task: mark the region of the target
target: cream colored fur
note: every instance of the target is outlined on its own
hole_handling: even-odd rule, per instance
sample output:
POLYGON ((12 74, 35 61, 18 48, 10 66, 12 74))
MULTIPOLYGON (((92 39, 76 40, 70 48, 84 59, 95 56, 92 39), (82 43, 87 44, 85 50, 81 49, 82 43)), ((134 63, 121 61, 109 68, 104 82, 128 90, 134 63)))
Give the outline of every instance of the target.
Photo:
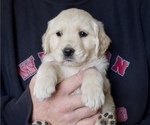
POLYGON ((64 11, 63 11, 55 18, 48 22, 48 27, 45 34, 43 36, 43 47, 45 54, 43 61, 37 73, 37 77, 34 89, 34 96, 41 100, 50 97, 53 92, 55 92, 55 88, 58 83, 67 78, 79 72, 79 71, 86 70, 83 77, 83 81, 81 87, 82 99, 85 105, 95 110, 102 108, 102 113, 109 112, 114 113, 115 108, 113 100, 111 94, 110 89, 110 85, 108 80, 106 77, 106 72, 108 65, 107 60, 105 56, 105 53, 110 43, 110 39, 106 34, 103 27, 103 24, 95 19, 88 13, 82 10, 78 9, 69 9, 64 11), (63 49, 67 47, 75 50, 73 58, 69 61, 64 58, 63 49), (80 31, 83 31, 87 33, 87 37, 80 37, 79 34, 80 31), (62 34, 62 36, 57 36, 56 34, 59 30, 62 34))

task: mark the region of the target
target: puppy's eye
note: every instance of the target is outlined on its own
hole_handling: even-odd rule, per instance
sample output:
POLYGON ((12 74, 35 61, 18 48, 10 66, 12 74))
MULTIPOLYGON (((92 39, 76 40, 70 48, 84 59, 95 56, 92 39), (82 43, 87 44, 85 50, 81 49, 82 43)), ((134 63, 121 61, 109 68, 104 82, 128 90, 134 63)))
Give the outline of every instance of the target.
POLYGON ((80 37, 85 37, 89 34, 88 33, 84 31, 80 31, 79 34, 80 37))
POLYGON ((59 37, 60 37, 64 34, 60 31, 59 31, 55 33, 57 34, 56 35, 59 37))

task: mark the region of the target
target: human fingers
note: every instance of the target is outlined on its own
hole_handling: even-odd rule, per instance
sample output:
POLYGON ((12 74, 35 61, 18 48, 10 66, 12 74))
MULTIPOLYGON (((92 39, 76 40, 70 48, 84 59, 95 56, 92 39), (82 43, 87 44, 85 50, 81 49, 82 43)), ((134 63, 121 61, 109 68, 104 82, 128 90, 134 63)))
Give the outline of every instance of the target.
POLYGON ((70 94, 75 91, 75 90, 81 86, 83 76, 84 72, 85 71, 82 71, 66 79, 59 84, 57 89, 59 92, 59 94, 70 94))
POLYGON ((83 119, 79 121, 76 125, 95 125, 96 122, 100 114, 100 112, 88 118, 83 119))
POLYGON ((75 110, 74 113, 77 119, 79 119, 79 121, 83 119, 89 118, 90 117, 96 114, 98 112, 95 110, 90 109, 92 108, 86 107, 85 106, 81 108, 75 110))
MULTIPOLYGON (((61 121, 67 121, 67 123, 72 123, 70 124, 72 125, 72 124, 75 125, 80 121, 83 119, 88 118, 96 114, 97 111, 95 111, 89 108, 84 106, 85 107, 80 108, 68 113, 65 113, 64 117, 63 115, 63 120, 61 121)), ((82 125, 81 123, 80 125, 82 125)))
POLYGON ((64 109, 66 112, 78 110, 80 108, 85 107, 85 106, 82 100, 82 96, 80 95, 74 95, 70 97, 70 95, 65 103, 64 101, 65 104, 63 105, 66 106, 66 109, 64 109))

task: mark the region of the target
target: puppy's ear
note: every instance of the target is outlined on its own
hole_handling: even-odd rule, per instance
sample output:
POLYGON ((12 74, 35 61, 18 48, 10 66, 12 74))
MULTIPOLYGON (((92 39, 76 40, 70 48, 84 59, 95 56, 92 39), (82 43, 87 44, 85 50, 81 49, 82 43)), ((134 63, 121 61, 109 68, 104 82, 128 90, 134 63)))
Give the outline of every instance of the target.
POLYGON ((52 20, 48 22, 48 26, 46 32, 43 34, 42 39, 42 46, 45 54, 47 54, 51 52, 50 49, 50 36, 51 24, 53 20, 52 20))
POLYGON ((104 54, 105 54, 105 53, 109 46, 111 41, 110 39, 106 34, 104 30, 104 28, 102 22, 100 22, 96 20, 96 25, 97 25, 95 29, 98 35, 98 42, 97 46, 96 50, 97 48, 97 53, 99 57, 104 54))

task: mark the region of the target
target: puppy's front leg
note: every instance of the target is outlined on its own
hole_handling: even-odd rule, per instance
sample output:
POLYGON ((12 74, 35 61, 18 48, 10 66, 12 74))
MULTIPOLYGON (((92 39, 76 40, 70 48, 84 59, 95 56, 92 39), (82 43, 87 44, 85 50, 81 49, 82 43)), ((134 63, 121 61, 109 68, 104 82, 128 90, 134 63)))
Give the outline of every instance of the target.
POLYGON ((95 110, 99 109, 104 103, 105 99, 105 98, 103 90, 104 80, 102 74, 95 69, 90 69, 88 70, 84 73, 82 87, 81 85, 82 99, 85 105, 95 110))
POLYGON ((45 62, 43 63, 42 63, 38 70, 37 74, 34 88, 34 92, 33 94, 37 99, 42 100, 51 96, 52 93, 55 92, 55 87, 58 82, 58 78, 60 71, 57 70, 59 70, 58 66, 54 65, 50 62, 45 62))

